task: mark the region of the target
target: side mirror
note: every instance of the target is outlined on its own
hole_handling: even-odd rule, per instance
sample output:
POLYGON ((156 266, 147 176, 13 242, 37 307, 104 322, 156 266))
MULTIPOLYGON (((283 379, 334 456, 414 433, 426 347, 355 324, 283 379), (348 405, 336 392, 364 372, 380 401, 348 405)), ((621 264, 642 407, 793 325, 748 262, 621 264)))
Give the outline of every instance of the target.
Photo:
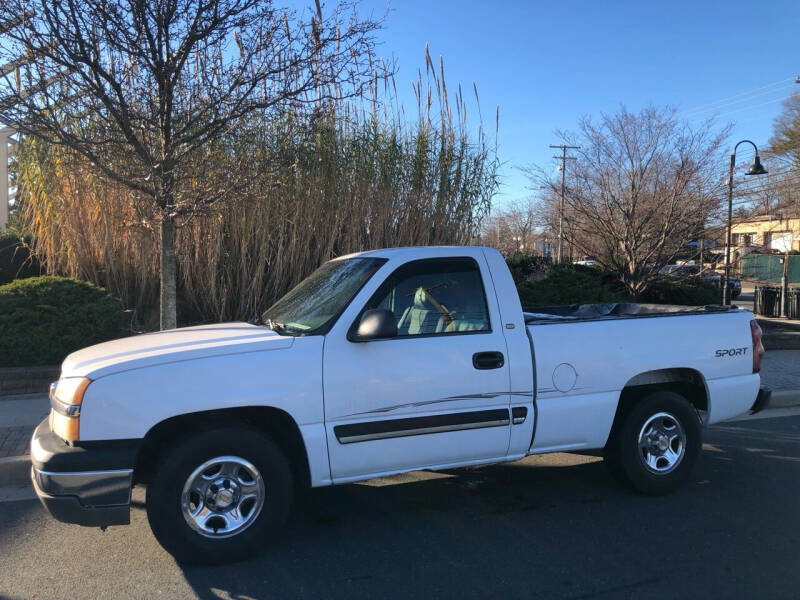
POLYGON ((356 331, 349 336, 350 341, 357 342, 362 342, 379 339, 393 338, 397 336, 397 322, 393 313, 386 309, 372 309, 364 312, 357 327, 356 331))

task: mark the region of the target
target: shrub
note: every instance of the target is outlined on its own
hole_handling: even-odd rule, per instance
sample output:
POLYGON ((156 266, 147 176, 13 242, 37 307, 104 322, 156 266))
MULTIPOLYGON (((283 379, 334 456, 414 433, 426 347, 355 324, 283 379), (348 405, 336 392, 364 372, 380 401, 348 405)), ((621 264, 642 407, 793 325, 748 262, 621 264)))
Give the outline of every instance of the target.
POLYGON ((720 292, 718 287, 712 284, 700 281, 685 281, 666 279, 656 279, 639 298, 630 298, 612 276, 598 268, 578 265, 554 265, 546 268, 546 277, 540 281, 527 281, 517 286, 523 308, 561 305, 615 302, 633 302, 699 306, 719 303, 720 292))
POLYGON ((41 268, 37 260, 31 255, 28 247, 18 235, 11 233, 6 233, 0 236, 0 284, 5 284, 15 279, 32 277, 41 275, 41 268))
POLYGON ((45 276, 16 280, 0 287, 0 367, 17 366, 34 366, 59 364, 67 354, 84 347, 120 336, 120 324, 123 316, 120 302, 95 285, 67 278, 45 276))
POLYGON ((532 281, 520 284, 518 289, 523 307, 563 305, 579 303, 599 303, 619 301, 625 301, 624 295, 615 289, 613 284, 600 269, 579 265, 554 265, 548 269, 547 277, 540 281, 532 281))
POLYGON ((509 254, 505 259, 514 280, 517 285, 527 282, 537 273, 544 271, 548 268, 551 262, 549 258, 529 255, 521 253, 509 254))
POLYGON ((697 281, 685 281, 665 279, 659 279, 650 284, 639 300, 640 302, 649 303, 701 306, 711 304, 719 304, 721 299, 721 289, 712 283, 697 281))

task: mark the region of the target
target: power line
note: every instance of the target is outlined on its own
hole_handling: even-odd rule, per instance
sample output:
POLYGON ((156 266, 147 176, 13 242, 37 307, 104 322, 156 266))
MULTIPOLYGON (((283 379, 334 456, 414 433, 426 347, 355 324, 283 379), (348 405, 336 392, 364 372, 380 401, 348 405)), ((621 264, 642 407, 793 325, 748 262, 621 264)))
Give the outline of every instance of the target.
POLYGON ((734 190, 741 194, 750 193, 762 192, 776 189, 777 187, 791 185, 798 183, 800 183, 800 175, 787 175, 783 178, 762 184, 748 183, 739 184, 734 187, 734 190))
POLYGON ((790 83, 777 88, 765 91, 743 98, 729 102, 726 102, 714 107, 704 109, 689 111, 685 111, 679 114, 684 117, 691 115, 709 112, 713 112, 725 107, 748 102, 759 97, 768 95, 794 87, 794 83, 790 83))
POLYGON ((767 174, 759 176, 758 179, 752 178, 736 183, 737 186, 742 186, 747 184, 752 185, 758 185, 767 182, 774 183, 786 176, 792 176, 796 174, 800 174, 800 169, 785 168, 780 170, 770 170, 767 174))
POLYGON ((751 110, 757 108, 778 102, 782 102, 786 97, 781 97, 761 103, 744 107, 719 114, 715 114, 710 117, 702 117, 690 118, 689 121, 694 122, 705 120, 711 118, 720 119, 729 115, 751 110))
POLYGON ((751 185, 758 185, 767 182, 774 183, 780 181, 787 176, 792 177, 796 175, 800 175, 800 168, 793 168, 788 166, 781 169, 769 170, 769 172, 756 178, 749 178, 735 184, 741 186, 748 184, 751 185))
MULTIPOLYGON (((765 188, 760 190, 756 189, 735 190, 736 197, 740 199, 741 202, 752 202, 757 201, 758 198, 767 195, 770 190, 765 188)), ((791 186, 800 186, 800 177, 795 177, 786 181, 786 185, 791 186)), ((774 194, 780 196, 783 194, 774 194)))
POLYGON ((735 203, 744 204, 755 204, 767 202, 771 203, 774 201, 780 203, 782 198, 786 201, 786 197, 782 195, 762 194, 751 193, 747 194, 738 193, 734 195, 736 199, 735 203))
POLYGON ((794 160, 785 156, 779 154, 775 154, 771 153, 767 156, 769 160, 776 159, 795 169, 800 169, 800 164, 794 160))
POLYGON ((741 92, 725 98, 682 111, 678 113, 680 115, 688 113, 692 113, 704 108, 713 106, 731 99, 747 95, 757 91, 783 84, 790 81, 794 81, 795 77, 790 77, 769 84, 741 92))

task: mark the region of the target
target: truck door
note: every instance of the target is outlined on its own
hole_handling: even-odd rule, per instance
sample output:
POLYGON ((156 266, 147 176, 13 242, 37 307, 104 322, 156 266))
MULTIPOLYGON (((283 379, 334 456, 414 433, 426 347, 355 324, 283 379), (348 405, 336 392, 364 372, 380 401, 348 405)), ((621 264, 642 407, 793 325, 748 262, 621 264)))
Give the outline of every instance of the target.
POLYGON ((495 294, 485 292, 491 281, 484 255, 478 251, 469 256, 425 259, 405 263, 394 270, 362 305, 348 310, 325 338, 323 374, 326 428, 332 476, 337 482, 390 472, 503 458, 507 455, 510 430, 509 371, 506 346, 495 294), (389 309, 397 320, 398 336, 360 343, 347 340, 347 332, 356 328, 362 312, 374 308, 389 309))

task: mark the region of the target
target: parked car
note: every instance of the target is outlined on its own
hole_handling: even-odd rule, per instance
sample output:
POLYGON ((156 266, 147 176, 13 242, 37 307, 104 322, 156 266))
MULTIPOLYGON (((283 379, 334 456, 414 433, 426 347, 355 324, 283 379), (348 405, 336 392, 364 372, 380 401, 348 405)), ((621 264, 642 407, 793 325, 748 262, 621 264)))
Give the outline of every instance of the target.
MULTIPOLYGON (((699 264, 672 264, 662 267, 659 271, 659 276, 680 279, 690 279, 694 278, 715 285, 721 289, 724 282, 724 276, 714 271, 702 270, 699 264)), ((741 282, 738 278, 730 277, 731 294, 731 298, 736 299, 741 293, 741 282)))
POLYGON ((686 482, 702 449, 702 428, 767 406, 770 393, 760 389, 761 332, 751 313, 734 307, 693 308, 624 304, 588 305, 523 312, 510 271, 498 251, 479 247, 383 249, 346 256, 326 263, 265 312, 262 324, 230 323, 190 327, 107 342, 69 354, 51 391, 51 415, 37 427, 31 442, 32 478, 38 497, 54 517, 64 522, 103 527, 129 523, 132 485, 146 484, 146 512, 156 539, 181 562, 224 562, 252 555, 286 520, 296 487, 346 483, 420 469, 441 469, 518 460, 531 454, 602 449, 611 473, 640 493, 666 495, 686 482))

